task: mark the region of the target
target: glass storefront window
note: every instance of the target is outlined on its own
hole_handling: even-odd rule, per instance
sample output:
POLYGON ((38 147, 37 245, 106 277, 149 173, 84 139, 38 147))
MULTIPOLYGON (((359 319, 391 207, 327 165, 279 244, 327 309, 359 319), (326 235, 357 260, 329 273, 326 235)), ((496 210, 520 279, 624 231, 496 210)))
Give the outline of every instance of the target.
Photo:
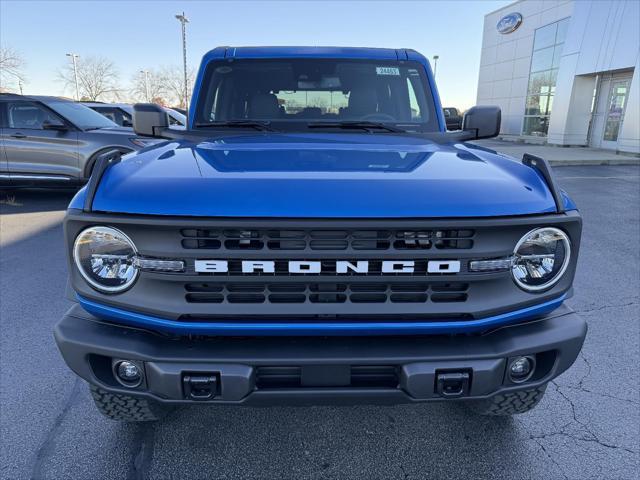
POLYGON ((531 72, 535 72, 547 70, 552 68, 553 63, 554 51, 554 47, 549 47, 544 49, 534 52, 532 57, 531 66, 531 72))
POLYGON ((546 136, 548 131, 549 117, 551 113, 561 55, 569 21, 568 18, 540 28, 535 31, 533 51, 531 61, 525 115, 522 132, 523 135, 546 136))
POLYGON ((525 115, 533 115, 537 116, 544 115, 549 115, 553 101, 553 95, 534 95, 527 97, 525 111, 525 115))
POLYGON ((617 141, 620 126, 624 113, 628 88, 627 81, 622 81, 614 84, 611 90, 611 94, 604 133, 603 140, 608 141, 617 141))
POLYGON ((557 23, 554 23, 537 29, 535 33, 534 46, 534 50, 539 50, 548 47, 552 46, 556 43, 557 23))
POLYGON ((523 135, 540 136, 546 136, 548 129, 548 116, 531 116, 525 118, 523 129, 523 135))
POLYGON ((569 19, 567 18, 558 22, 557 23, 557 27, 556 42, 554 43, 559 44, 564 43, 569 24, 569 19))

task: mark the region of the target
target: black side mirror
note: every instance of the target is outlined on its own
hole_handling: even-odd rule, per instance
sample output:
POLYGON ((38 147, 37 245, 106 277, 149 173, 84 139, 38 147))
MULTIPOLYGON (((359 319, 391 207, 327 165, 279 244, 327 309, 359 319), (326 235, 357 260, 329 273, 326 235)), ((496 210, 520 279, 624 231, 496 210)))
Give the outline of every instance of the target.
POLYGON ((501 109, 497 106, 474 106, 465 113, 462 123, 462 130, 467 131, 474 134, 474 139, 494 138, 500 133, 501 119, 501 109))
POLYGON ((125 127, 133 127, 133 123, 127 120, 123 120, 122 122, 122 126, 125 127))
POLYGON ((68 129, 67 125, 63 123, 59 122, 53 122, 48 120, 44 120, 42 124, 42 129, 44 130, 63 131, 67 131, 68 129))
POLYGON ((134 105, 133 122, 133 126, 135 133, 142 136, 161 137, 161 133, 164 128, 168 128, 169 124, 168 116, 165 110, 161 107, 155 104, 149 103, 139 103, 134 105))

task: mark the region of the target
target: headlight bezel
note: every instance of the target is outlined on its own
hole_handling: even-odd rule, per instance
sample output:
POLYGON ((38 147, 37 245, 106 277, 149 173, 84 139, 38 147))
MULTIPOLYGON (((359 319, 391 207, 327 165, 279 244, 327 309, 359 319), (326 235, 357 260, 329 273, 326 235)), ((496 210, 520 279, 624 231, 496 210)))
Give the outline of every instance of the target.
POLYGON ((510 271, 512 279, 519 288, 528 293, 541 293, 547 291, 558 283, 562 279, 570 264, 572 255, 572 246, 571 238, 567 232, 555 226, 545 226, 543 227, 537 227, 529 231, 519 239, 513 251, 513 259, 511 271, 510 271), (551 279, 544 283, 539 285, 530 285, 522 282, 514 273, 514 269, 517 264, 518 252, 522 245, 531 239, 533 235, 542 231, 551 231, 561 236, 561 240, 565 249, 565 253, 562 265, 551 279))
POLYGON ((104 294, 115 294, 122 293, 131 288, 136 282, 139 276, 140 270, 134 261, 133 267, 134 274, 124 284, 116 286, 110 286, 102 284, 93 279, 86 271, 81 262, 79 250, 81 246, 80 241, 87 233, 93 230, 102 230, 102 234, 108 231, 118 236, 127 243, 132 252, 131 258, 135 260, 139 254, 135 244, 128 235, 116 228, 105 225, 92 225, 81 230, 77 235, 74 241, 72 252, 73 262, 77 270, 85 281, 95 290, 104 294))

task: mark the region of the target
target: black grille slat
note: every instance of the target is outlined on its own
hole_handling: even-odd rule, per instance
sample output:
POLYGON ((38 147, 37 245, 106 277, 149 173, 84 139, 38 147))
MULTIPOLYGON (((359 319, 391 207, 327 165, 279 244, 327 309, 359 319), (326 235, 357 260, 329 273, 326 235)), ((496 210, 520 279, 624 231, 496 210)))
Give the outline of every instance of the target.
MULTIPOLYGON (((393 365, 350 365, 350 380, 348 385, 344 385, 341 380, 336 381, 336 386, 343 388, 397 388, 399 384, 398 368, 393 365)), ((302 383, 303 367, 299 366, 257 366, 256 370, 255 380, 257 389, 272 389, 305 388, 302 383)), ((326 386, 332 386, 329 380, 326 386)))
POLYGON ((469 284, 459 283, 396 282, 392 283, 370 282, 348 283, 334 283, 330 282, 310 283, 305 282, 295 283, 260 283, 256 282, 246 283, 221 282, 219 283, 186 283, 184 286, 186 303, 212 303, 253 304, 257 303, 290 304, 310 303, 315 304, 342 304, 347 303, 360 304, 393 303, 400 304, 433 302, 438 303, 454 303, 467 301, 469 284))
POLYGON ((342 230, 291 230, 229 229, 225 230, 198 228, 180 230, 182 238, 181 244, 184 249, 205 249, 218 250, 224 248, 228 250, 325 251, 370 251, 407 250, 449 249, 454 250, 473 248, 474 230, 401 230, 368 230, 364 229, 342 230))

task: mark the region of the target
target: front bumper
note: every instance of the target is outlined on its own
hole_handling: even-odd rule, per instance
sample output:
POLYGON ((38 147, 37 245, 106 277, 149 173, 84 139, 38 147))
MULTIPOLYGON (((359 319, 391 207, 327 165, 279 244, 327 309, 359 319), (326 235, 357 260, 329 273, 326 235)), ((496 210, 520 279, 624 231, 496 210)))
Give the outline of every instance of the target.
POLYGON ((166 403, 192 403, 196 401, 189 395, 185 377, 203 376, 215 379, 212 396, 202 403, 257 405, 297 404, 409 403, 444 399, 438 391, 438 376, 444 373, 464 373, 469 380, 462 395, 455 395, 450 398, 482 399, 501 393, 537 387, 558 376, 573 364, 582 346, 587 330, 586 322, 566 306, 562 306, 543 318, 531 322, 503 327, 482 335, 378 337, 204 337, 200 338, 165 336, 145 330, 102 322, 75 304, 55 327, 55 339, 66 362, 80 377, 108 391, 149 398, 166 403), (113 373, 113 365, 119 359, 133 360, 143 369, 144 379, 139 387, 129 388, 119 384, 113 373), (527 382, 515 384, 505 375, 510 358, 522 355, 535 357, 536 370, 527 382))

